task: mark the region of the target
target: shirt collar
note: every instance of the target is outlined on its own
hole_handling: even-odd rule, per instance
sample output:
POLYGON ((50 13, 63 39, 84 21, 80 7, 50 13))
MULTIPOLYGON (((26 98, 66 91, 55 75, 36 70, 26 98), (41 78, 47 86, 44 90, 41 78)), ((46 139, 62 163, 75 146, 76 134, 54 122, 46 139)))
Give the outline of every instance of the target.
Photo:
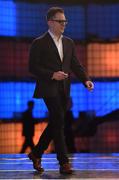
MULTIPOLYGON (((57 38, 49 29, 48 32, 51 36, 53 39, 57 41, 57 38)), ((62 34, 59 39, 60 41, 63 37, 63 36, 62 34)))

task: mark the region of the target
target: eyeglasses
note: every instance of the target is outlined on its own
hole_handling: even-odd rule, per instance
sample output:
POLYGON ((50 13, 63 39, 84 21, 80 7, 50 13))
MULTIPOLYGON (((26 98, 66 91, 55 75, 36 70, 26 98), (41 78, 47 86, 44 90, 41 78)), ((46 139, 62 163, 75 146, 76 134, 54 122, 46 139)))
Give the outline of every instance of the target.
POLYGON ((69 22, 66 20, 61 20, 53 19, 50 21, 54 21, 57 22, 62 25, 63 24, 64 25, 65 23, 65 25, 69 22))

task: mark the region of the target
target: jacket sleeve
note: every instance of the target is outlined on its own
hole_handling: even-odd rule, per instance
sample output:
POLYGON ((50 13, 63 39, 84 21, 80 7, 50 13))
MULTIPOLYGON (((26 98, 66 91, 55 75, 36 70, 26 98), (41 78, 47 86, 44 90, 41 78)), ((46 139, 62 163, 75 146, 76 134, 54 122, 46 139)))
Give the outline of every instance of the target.
POLYGON ((35 40, 32 44, 30 49, 29 60, 29 72, 36 76, 38 78, 42 80, 51 80, 51 79, 53 75, 53 71, 50 70, 46 68, 42 65, 43 57, 41 55, 42 50, 42 46, 40 42, 41 41, 35 40))
POLYGON ((84 68, 80 63, 76 56, 75 47, 74 43, 73 42, 72 40, 72 54, 71 67, 72 71, 82 83, 84 83, 85 86, 85 82, 88 80, 90 80, 90 79, 84 68))

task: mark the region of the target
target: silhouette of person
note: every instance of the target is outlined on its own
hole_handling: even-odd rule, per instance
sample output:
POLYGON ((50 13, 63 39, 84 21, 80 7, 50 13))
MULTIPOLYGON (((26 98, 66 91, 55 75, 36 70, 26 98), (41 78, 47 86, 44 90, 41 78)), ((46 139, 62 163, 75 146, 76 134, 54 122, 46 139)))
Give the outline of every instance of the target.
POLYGON ((95 134, 97 130, 97 124, 96 126, 97 122, 95 120, 95 112, 87 111, 84 111, 80 112, 80 115, 76 124, 75 135, 76 135, 75 142, 75 143, 77 147, 78 153, 79 151, 85 153, 86 151, 86 153, 90 152, 90 144, 91 136, 92 138, 95 134), (78 148, 78 144, 80 144, 80 151, 78 148))
POLYGON ((28 101, 28 108, 27 110, 23 112, 22 119, 22 134, 25 138, 22 148, 20 152, 20 153, 24 153, 28 146, 29 148, 30 146, 31 150, 32 150, 34 146, 33 140, 34 132, 34 124, 35 126, 34 119, 32 113, 34 106, 34 102, 32 101, 28 101))
POLYGON ((65 139, 67 147, 69 153, 73 153, 76 152, 74 141, 74 135, 72 127, 74 122, 74 119, 73 114, 71 109, 73 104, 72 103, 72 99, 73 98, 69 97, 67 105, 67 110, 65 118, 65 128, 64 126, 65 139))

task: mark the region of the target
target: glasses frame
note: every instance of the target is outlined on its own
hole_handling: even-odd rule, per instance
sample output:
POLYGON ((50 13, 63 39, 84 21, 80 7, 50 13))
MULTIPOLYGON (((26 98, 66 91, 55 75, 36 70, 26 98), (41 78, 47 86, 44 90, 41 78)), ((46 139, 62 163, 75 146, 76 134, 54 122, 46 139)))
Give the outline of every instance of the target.
POLYGON ((63 23, 63 25, 66 24, 64 25, 68 24, 68 21, 66 20, 61 20, 55 19, 51 19, 51 21, 57 22, 62 25, 63 23))

